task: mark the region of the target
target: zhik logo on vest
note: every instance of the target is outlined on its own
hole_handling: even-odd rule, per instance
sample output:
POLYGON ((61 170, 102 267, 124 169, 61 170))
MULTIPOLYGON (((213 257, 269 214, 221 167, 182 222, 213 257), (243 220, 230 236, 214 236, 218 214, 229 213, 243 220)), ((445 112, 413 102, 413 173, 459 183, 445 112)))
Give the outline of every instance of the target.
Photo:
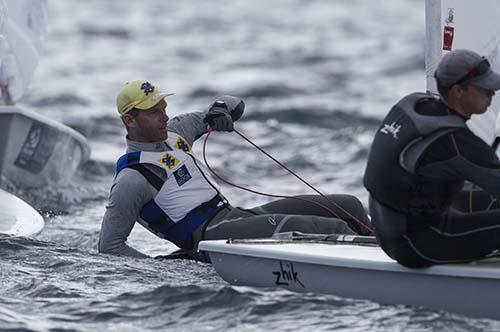
POLYGON ((398 139, 398 133, 400 132, 401 126, 400 124, 397 124, 397 122, 393 122, 389 125, 384 123, 384 127, 380 129, 380 133, 381 132, 385 134, 393 134, 391 135, 395 138, 393 139, 398 139))
POLYGON ((172 169, 177 165, 178 165, 180 161, 178 159, 171 155, 167 153, 165 153, 161 159, 158 161, 161 163, 171 170, 172 169))

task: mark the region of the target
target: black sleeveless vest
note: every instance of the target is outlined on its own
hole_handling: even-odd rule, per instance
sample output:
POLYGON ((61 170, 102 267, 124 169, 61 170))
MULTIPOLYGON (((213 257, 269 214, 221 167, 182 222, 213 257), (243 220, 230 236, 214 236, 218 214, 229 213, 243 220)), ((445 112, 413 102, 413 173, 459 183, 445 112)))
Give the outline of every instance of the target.
POLYGON ((442 136, 465 126, 464 120, 457 115, 429 116, 416 113, 415 108, 418 103, 435 99, 432 95, 423 93, 413 93, 400 100, 391 110, 376 133, 371 148, 364 177, 364 185, 376 201, 394 210, 412 215, 440 213, 446 208, 449 203, 451 191, 455 191, 460 184, 440 181, 436 179, 425 178, 415 174, 419 159, 430 144, 442 136))

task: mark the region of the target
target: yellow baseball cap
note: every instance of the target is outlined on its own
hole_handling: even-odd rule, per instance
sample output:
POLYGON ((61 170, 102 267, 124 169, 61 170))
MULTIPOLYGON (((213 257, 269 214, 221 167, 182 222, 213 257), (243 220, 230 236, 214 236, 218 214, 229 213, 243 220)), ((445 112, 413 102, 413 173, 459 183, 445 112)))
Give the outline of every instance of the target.
POLYGON ((173 95, 173 93, 164 93, 147 81, 143 80, 136 80, 131 82, 127 82, 120 90, 117 96, 116 102, 118 111, 121 117, 134 108, 143 110, 148 109, 156 105, 161 100, 167 96, 173 95))

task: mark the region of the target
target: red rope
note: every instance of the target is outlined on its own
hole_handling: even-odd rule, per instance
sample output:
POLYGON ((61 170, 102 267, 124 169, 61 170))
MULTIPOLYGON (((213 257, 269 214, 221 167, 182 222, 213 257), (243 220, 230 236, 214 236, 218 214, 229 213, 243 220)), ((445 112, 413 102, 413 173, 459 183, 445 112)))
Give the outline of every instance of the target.
MULTIPOLYGON (((293 199, 302 201, 319 206, 327 211, 337 218, 341 218, 336 213, 328 207, 320 203, 309 200, 304 198, 292 196, 271 194, 249 189, 233 183, 223 178, 212 169, 209 164, 206 157, 206 145, 212 130, 208 125, 207 128, 207 134, 205 137, 203 147, 203 156, 205 164, 212 174, 225 183, 242 190, 247 191, 252 193, 269 197, 293 199)), ((263 153, 272 160, 317 193, 322 197, 335 206, 341 211, 351 218, 362 227, 368 230, 372 234, 374 233, 373 229, 365 224, 327 196, 322 193, 297 174, 253 142, 234 128, 234 132, 236 133, 250 144, 263 153)))

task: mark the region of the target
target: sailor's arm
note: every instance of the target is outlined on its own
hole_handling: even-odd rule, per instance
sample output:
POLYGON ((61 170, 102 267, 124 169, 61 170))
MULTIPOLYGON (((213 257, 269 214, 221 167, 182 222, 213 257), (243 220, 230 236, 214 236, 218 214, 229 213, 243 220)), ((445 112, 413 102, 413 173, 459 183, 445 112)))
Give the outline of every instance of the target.
POLYGON ((184 138, 190 145, 201 136, 207 132, 207 123, 210 123, 212 129, 222 131, 233 131, 233 121, 237 121, 242 116, 245 105, 242 99, 236 97, 224 95, 217 98, 214 102, 210 104, 207 110, 202 112, 195 112, 183 114, 175 117, 168 122, 168 130, 178 134, 184 138))
POLYGON ((201 136, 206 133, 206 123, 202 122, 207 112, 192 112, 179 115, 175 117, 168 121, 168 131, 174 132, 182 137, 187 140, 188 144, 192 146, 193 142, 201 136))
POLYGON ((420 168, 419 174, 431 177, 436 176, 442 179, 465 179, 480 187, 487 192, 495 197, 500 198, 500 164, 497 157, 492 149, 479 138, 469 131, 461 130, 448 135, 450 136, 441 140, 449 139, 448 150, 453 152, 452 154, 445 150, 434 150, 434 156, 435 162, 420 168))
POLYGON ((472 183, 480 187, 491 195, 497 198, 500 198, 500 165, 496 164, 486 165, 477 164, 472 162, 466 158, 461 158, 455 162, 458 166, 458 168, 462 171, 465 178, 472 183))
POLYGON ((153 189, 142 175, 135 170, 127 169, 123 169, 115 180, 111 189, 109 201, 102 223, 98 247, 99 252, 141 258, 150 257, 125 244, 126 241, 138 217, 143 206, 154 197, 153 189))

